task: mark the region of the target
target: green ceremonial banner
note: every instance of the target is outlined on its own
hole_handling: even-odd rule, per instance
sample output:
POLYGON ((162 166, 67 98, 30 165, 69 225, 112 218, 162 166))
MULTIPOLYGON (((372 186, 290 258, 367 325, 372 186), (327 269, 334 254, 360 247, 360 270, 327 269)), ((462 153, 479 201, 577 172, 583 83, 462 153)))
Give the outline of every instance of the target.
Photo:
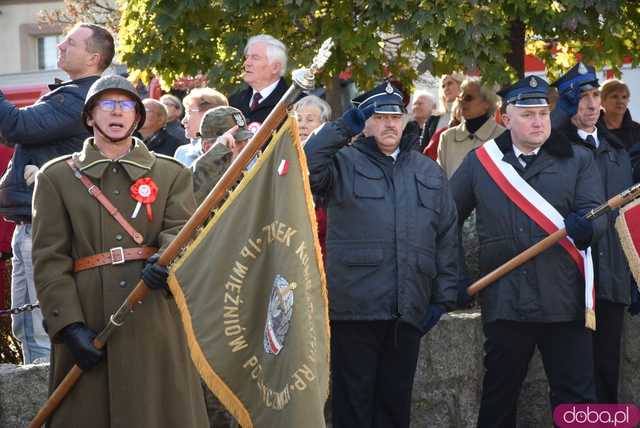
POLYGON ((323 408, 328 395, 329 373, 329 327, 326 285, 319 244, 317 240, 315 215, 304 154, 300 146, 296 121, 290 117, 272 140, 267 149, 212 219, 171 269, 169 285, 179 307, 192 358, 200 374, 212 391, 243 427, 325 427, 323 408))

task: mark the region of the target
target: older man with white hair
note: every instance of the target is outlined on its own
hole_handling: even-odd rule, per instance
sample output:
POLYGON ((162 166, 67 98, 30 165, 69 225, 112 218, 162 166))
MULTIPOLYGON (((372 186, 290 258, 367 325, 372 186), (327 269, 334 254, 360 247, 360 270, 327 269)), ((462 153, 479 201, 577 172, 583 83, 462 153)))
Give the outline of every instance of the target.
POLYGON ((437 104, 433 95, 425 91, 419 91, 413 94, 412 113, 413 119, 420 129, 418 144, 417 148, 421 152, 425 149, 436 130, 439 119, 439 115, 432 115, 437 104))
POLYGON ((282 77, 286 71, 287 61, 287 50, 283 43, 270 35, 262 34, 250 38, 244 50, 245 60, 243 66, 243 79, 249 87, 230 96, 229 101, 230 105, 242 111, 250 125, 256 121, 259 125, 264 121, 288 88, 287 84, 282 77))

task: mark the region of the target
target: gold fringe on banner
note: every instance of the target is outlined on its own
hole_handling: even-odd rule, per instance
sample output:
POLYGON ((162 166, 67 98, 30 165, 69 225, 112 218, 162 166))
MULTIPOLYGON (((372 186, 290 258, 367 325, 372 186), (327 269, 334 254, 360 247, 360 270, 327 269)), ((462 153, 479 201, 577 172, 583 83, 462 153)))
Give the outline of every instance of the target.
MULTIPOLYGON (((300 163, 307 209, 308 209, 308 218, 311 219, 311 226, 313 231, 315 252, 317 259, 317 263, 320 268, 321 291, 324 302, 325 308, 329 307, 326 276, 321 248, 317 233, 318 227, 315 209, 315 205, 308 178, 309 173, 307 160, 299 137, 298 121, 290 116, 292 130, 291 131, 294 136, 294 142, 300 163)), ((330 330, 329 311, 324 311, 326 338, 325 336, 326 343, 330 344, 330 330)), ((328 346, 326 355, 327 363, 330 368, 330 346, 328 346)), ((324 399, 328 399, 329 383, 329 378, 327 378, 327 384, 323 389, 328 392, 324 399)))
POLYGON ((591 330, 595 331, 596 329, 596 317, 595 310, 591 309, 586 309, 585 312, 585 327, 591 330))
MULTIPOLYGON (((196 368, 209 388, 243 428, 253 428, 254 424, 248 409, 240 399, 214 370, 209 363, 196 338, 188 306, 181 286, 174 273, 179 268, 205 237, 223 213, 243 191, 262 167, 265 160, 269 158, 275 148, 276 144, 269 144, 265 151, 258 159, 253 168, 246 173, 243 179, 211 220, 176 262, 172 265, 168 281, 169 287, 174 297, 180 313, 192 359, 196 368)), ((286 122, 270 141, 278 141, 284 133, 291 132, 293 136, 298 155, 298 161, 302 170, 306 203, 313 230, 317 231, 317 224, 312 195, 308 181, 308 170, 304 153, 299 142, 297 122, 290 116, 286 122)), ((315 232, 314 244, 320 269, 322 295, 326 309, 328 306, 328 296, 325 276, 320 246, 315 232)), ((325 311, 325 321, 326 343, 330 343, 328 311, 325 311)), ((328 363, 330 356, 330 351, 329 346, 326 357, 328 363)), ((325 388, 328 396, 328 383, 325 388)))
POLYGON ((629 204, 621 209, 617 218, 615 226, 619 236, 623 250, 627 259, 629 266, 637 285, 640 289, 640 257, 638 254, 638 250, 634 245, 630 230, 626 220, 626 213, 631 210, 638 207, 640 204, 640 199, 629 204))

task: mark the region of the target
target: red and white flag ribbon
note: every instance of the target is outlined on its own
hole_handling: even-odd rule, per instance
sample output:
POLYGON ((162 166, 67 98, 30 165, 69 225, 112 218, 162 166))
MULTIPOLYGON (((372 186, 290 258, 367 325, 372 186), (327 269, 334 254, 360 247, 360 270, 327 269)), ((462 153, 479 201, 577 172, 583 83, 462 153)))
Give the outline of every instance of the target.
POLYGON ((277 172, 279 176, 283 176, 287 174, 289 168, 289 164, 287 160, 283 159, 282 159, 277 170, 277 172))
MULTIPOLYGON (((496 184, 510 200, 547 233, 551 234, 564 227, 564 218, 553 206, 522 178, 512 165, 502 160, 504 155, 497 145, 494 140, 490 140, 475 151, 479 161, 496 184)), ((577 248, 570 237, 566 236, 559 243, 574 261, 584 278, 585 294, 585 324, 587 328, 595 330, 595 297, 593 261, 590 247, 583 251, 577 248)))
POLYGON ((640 290, 640 199, 627 205, 620 210, 616 222, 615 226, 619 235, 622 247, 637 285, 640 290))

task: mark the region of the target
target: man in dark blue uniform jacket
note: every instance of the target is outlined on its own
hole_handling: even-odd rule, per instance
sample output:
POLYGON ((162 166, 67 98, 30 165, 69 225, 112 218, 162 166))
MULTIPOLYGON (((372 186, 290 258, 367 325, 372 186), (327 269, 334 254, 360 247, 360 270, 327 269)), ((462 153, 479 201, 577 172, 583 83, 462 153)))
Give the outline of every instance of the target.
MULTIPOLYGON (((593 246, 596 278, 596 322, 597 328, 593 338, 593 349, 596 387, 598 402, 605 403, 617 403, 619 377, 621 340, 625 306, 630 304, 632 293, 637 295, 638 291, 631 279, 631 274, 614 225, 618 214, 618 210, 607 213, 608 230, 602 239, 593 246)), ((574 144, 588 148, 595 158, 607 199, 618 194, 632 185, 632 171, 629 156, 622 142, 608 131, 604 125, 597 124, 601 109, 599 83, 593 67, 578 63, 557 81, 553 85, 558 87, 560 94, 559 107, 564 108, 568 118, 565 122, 553 125, 574 144)))
POLYGON ((329 293, 332 347, 332 403, 334 427, 409 427, 411 393, 421 337, 435 324, 443 313, 456 305, 457 257, 458 250, 456 210, 443 172, 432 160, 412 149, 417 135, 402 135, 407 121, 401 92, 388 83, 383 84, 354 100, 359 106, 348 111, 338 120, 324 125, 305 145, 313 193, 326 202, 328 219, 326 263, 329 293))
MULTIPOLYGON (((585 281, 577 264, 563 247, 555 245, 506 275, 481 292, 480 297, 485 337, 485 371, 478 427, 496 428, 516 427, 516 408, 519 391, 536 347, 540 350, 549 381, 551 404, 594 402, 596 397, 593 378, 592 333, 585 326, 585 281)), ((573 145, 565 138, 551 132, 550 115, 547 97, 548 83, 533 75, 500 92, 507 107, 503 118, 507 131, 495 139, 503 167, 511 168, 564 218, 567 231, 578 249, 585 249, 602 235, 606 226, 605 218, 592 221, 582 218, 584 212, 601 204, 604 198, 602 186, 593 157, 588 149, 573 145)), ((486 274, 544 238, 548 235, 496 185, 476 154, 481 148, 469 153, 451 180, 451 188, 457 206, 460 225, 476 208, 481 273, 486 274)))

